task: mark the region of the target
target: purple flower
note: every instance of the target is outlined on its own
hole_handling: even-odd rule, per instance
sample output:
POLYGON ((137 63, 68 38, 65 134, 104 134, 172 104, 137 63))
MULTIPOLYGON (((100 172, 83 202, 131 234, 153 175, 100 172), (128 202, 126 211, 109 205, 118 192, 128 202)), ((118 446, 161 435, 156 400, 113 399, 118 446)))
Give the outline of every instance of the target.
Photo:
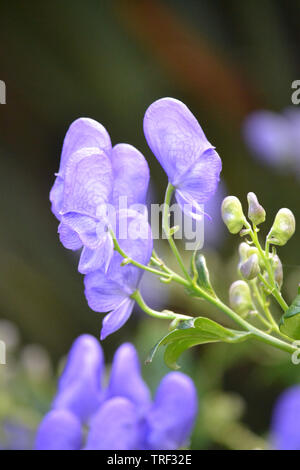
POLYGON ((300 113, 298 109, 287 108, 281 114, 264 110, 256 111, 249 115, 245 121, 243 130, 245 141, 254 155, 267 164, 281 170, 287 170, 291 169, 299 174, 300 164, 300 155, 299 148, 300 140, 299 136, 300 132, 300 113))
MULTIPOLYGON (((101 335, 101 339, 105 339, 107 336, 121 328, 128 319, 132 312, 134 305, 134 300, 130 297, 138 287, 143 273, 142 270, 130 264, 122 266, 124 259, 117 251, 113 256, 109 267, 106 273, 101 270, 95 271, 85 276, 85 294, 90 308, 97 312, 110 312, 104 317, 101 335)), ((120 216, 118 229, 117 233, 119 241, 119 245, 130 258, 142 264, 147 265, 150 259, 152 253, 153 245, 150 227, 144 216, 140 214, 135 214, 130 218, 126 212, 124 216, 120 216), (127 223, 127 228, 122 225, 123 220, 127 223), (123 234, 119 233, 121 228, 125 230, 123 234)))
POLYGON ((272 435, 274 447, 279 450, 300 450, 300 386, 293 386, 284 392, 279 398, 274 408, 272 420, 272 435))
POLYGON ((109 383, 106 389, 101 385, 101 376, 103 372, 103 357, 100 344, 92 336, 84 335, 77 339, 71 350, 66 368, 61 377, 57 396, 53 403, 52 409, 44 418, 39 427, 36 438, 36 449, 41 450, 143 450, 176 449, 186 444, 193 427, 197 411, 197 397, 194 385, 190 378, 180 372, 172 372, 165 376, 160 385, 153 402, 147 387, 141 376, 140 365, 136 351, 131 344, 125 343, 115 352, 109 383), (83 430, 84 426, 88 429, 86 439, 83 430), (87 374, 81 371, 87 367, 87 374), (73 406, 81 401, 81 406, 73 406))
POLYGON ((136 204, 144 204, 149 180, 149 169, 146 161, 141 153, 133 147, 127 144, 118 144, 112 148, 109 135, 102 125, 91 119, 82 118, 75 121, 70 127, 65 138, 61 158, 60 168, 50 194, 53 212, 60 221, 59 232, 61 241, 65 247, 74 250, 83 248, 79 264, 79 271, 84 274, 103 267, 107 268, 113 253, 113 242, 108 229, 109 225, 114 228, 115 222, 114 218, 118 212, 122 203, 128 208, 136 204))
POLYGON ((222 165, 220 158, 213 147, 209 142, 195 117, 183 103, 171 98, 164 98, 154 102, 146 111, 144 119, 144 133, 149 146, 167 174, 169 181, 176 189, 176 199, 181 208, 190 215, 203 212, 199 206, 209 200, 216 190, 222 165))

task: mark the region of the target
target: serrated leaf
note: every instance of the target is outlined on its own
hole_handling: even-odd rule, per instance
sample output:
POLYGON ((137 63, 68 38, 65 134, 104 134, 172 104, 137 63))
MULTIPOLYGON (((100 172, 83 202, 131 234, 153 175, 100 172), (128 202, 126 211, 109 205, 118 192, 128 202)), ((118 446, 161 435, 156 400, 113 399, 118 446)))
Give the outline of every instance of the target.
POLYGON ((298 294, 297 296, 281 318, 279 326, 281 332, 292 338, 296 340, 300 340, 300 289, 298 289, 298 294))
POLYGON ((229 342, 234 343, 242 341, 249 338, 252 335, 248 332, 245 332, 228 329, 209 319, 204 317, 199 317, 187 322, 182 322, 181 327, 171 332, 159 341, 152 350, 149 357, 151 361, 159 347, 163 345, 167 345, 164 357, 166 364, 171 368, 178 369, 177 360, 184 351, 196 345, 218 342, 229 342))
POLYGON ((194 279, 201 288, 212 296, 217 297, 211 285, 210 281, 209 272, 207 268, 205 256, 199 252, 194 251, 191 261, 191 267, 194 279))

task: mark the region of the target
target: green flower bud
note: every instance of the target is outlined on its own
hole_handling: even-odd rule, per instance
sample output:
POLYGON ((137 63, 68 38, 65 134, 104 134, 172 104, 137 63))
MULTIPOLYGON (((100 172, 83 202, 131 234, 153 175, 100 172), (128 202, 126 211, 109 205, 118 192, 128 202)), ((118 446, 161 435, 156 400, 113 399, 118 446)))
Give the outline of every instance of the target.
POLYGON ((272 227, 268 235, 267 239, 271 244, 276 245, 282 246, 286 244, 288 240, 292 237, 295 231, 296 224, 294 215, 288 208, 284 208, 279 210, 276 216, 272 227))
POLYGON ((250 311, 254 309, 252 302, 250 289, 248 285, 245 281, 240 280, 233 283, 230 288, 229 293, 229 298, 230 304, 233 310, 241 316, 243 317, 247 316, 250 311))
POLYGON ((242 275, 245 279, 250 280, 254 279, 258 275, 260 271, 259 260, 257 254, 252 254, 247 260, 240 264, 239 268, 242 275))
POLYGON ((271 257, 271 262, 274 272, 274 276, 275 280, 279 287, 280 288, 281 288, 283 281, 283 269, 281 261, 277 254, 271 257))
POLYGON ((223 201, 221 208, 222 218, 230 233, 235 234, 239 232, 243 228, 244 224, 245 218, 241 204, 238 198, 231 196, 227 196, 223 201))
POLYGON ((250 246, 245 242, 241 242, 239 246, 239 252, 240 262, 243 262, 247 260, 248 258, 248 253, 250 246))
POLYGON ((259 203, 256 195, 252 192, 251 192, 247 194, 248 206, 248 218, 254 223, 252 224, 258 225, 264 222, 266 217, 266 213, 264 209, 259 203))

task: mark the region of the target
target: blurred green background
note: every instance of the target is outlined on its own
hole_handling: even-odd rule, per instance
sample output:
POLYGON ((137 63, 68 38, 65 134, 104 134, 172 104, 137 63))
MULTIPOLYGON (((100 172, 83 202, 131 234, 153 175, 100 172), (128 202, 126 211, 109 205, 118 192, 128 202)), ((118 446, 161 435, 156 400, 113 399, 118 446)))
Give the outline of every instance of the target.
MULTIPOLYGON (((0 318, 14 322, 19 331, 20 341, 7 366, 1 366, 2 380, 0 419, 8 415, 33 427, 48 408, 56 378, 47 366, 47 378, 28 377, 21 358, 24 345, 39 344, 48 351, 53 371, 78 334, 86 332, 99 336, 101 316, 89 310, 84 297, 82 277, 77 273, 77 255, 64 249, 58 240, 56 219, 51 213, 48 197, 59 163, 61 147, 66 130, 73 120, 82 116, 94 118, 108 129, 113 143, 129 142, 143 152, 150 165, 155 203, 162 201, 167 178, 147 146, 142 129, 143 114, 151 102, 163 96, 172 96, 185 102, 197 117, 210 141, 215 145, 223 161, 223 178, 229 192, 238 196, 245 204, 247 191, 256 192, 267 211, 269 224, 279 207, 289 207, 300 220, 299 183, 292 174, 280 174, 254 160, 243 142, 241 128, 244 118, 253 110, 263 108, 279 111, 291 104, 291 82, 300 77, 299 46, 300 1, 272 0, 225 1, 210 0, 57 1, 28 1, 24 2, 1 1, 0 36, 0 79, 5 81, 7 89, 7 104, 0 107, 0 215, 0 318), (9 404, 4 397, 8 389, 10 395, 9 404)), ((264 447, 274 400, 285 387, 299 381, 300 369, 292 366, 287 356, 254 343, 235 346, 203 346, 183 356, 182 370, 193 377, 199 389, 200 412, 192 442, 192 448, 250 448, 264 447)), ((137 309, 126 326, 103 343, 108 363, 116 347, 125 341, 132 341, 139 349, 141 360, 145 359, 150 348, 166 331, 167 325, 148 319, 137 309)), ((209 249, 208 258, 213 277, 223 298, 227 300, 229 283, 236 279, 236 251, 239 239, 227 236, 215 250, 209 249)), ((298 234, 280 251, 285 273, 285 294, 290 301, 296 293, 300 260, 298 234)), ((216 313, 201 303, 187 302, 184 292, 170 288, 170 293, 162 298, 162 306, 199 314, 216 313)), ((167 369, 160 354, 152 364, 143 367, 143 375, 153 390, 167 369)), ((167 246, 159 249, 168 258, 167 246)))

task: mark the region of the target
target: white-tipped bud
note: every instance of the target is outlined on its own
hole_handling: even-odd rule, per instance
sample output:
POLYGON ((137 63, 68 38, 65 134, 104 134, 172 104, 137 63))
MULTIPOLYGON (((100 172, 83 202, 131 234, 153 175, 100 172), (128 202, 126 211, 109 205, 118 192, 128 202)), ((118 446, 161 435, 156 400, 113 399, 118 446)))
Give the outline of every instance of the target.
POLYGON ((284 208, 279 210, 276 216, 272 227, 268 235, 267 239, 271 244, 276 245, 282 246, 286 244, 288 240, 292 237, 295 232, 296 225, 295 218, 292 212, 288 208, 284 208))
POLYGON ((230 233, 235 234, 239 232, 243 228, 245 220, 245 215, 244 217, 242 206, 238 198, 234 196, 227 196, 223 201, 221 208, 222 218, 230 233))
POLYGON ((229 293, 229 298, 230 304, 233 310, 241 316, 244 317, 248 315, 250 311, 252 311, 254 307, 252 302, 250 289, 248 285, 245 281, 239 280, 233 283, 230 288, 229 293))
POLYGON ((249 192, 247 196, 248 204, 248 217, 254 225, 258 225, 264 222, 266 217, 266 213, 264 209, 259 203, 257 197, 254 192, 249 192))

